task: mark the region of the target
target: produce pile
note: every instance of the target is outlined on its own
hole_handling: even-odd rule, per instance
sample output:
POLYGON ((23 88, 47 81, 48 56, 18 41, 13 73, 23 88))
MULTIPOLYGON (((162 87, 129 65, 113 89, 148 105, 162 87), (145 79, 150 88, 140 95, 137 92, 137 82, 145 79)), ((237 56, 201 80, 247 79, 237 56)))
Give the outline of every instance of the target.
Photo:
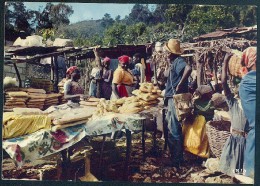
POLYGON ((157 99, 161 97, 161 90, 156 86, 155 86, 151 83, 140 83, 140 88, 137 90, 135 90, 131 93, 135 96, 128 97, 124 97, 116 100, 106 100, 102 98, 98 101, 96 98, 95 102, 90 100, 94 98, 91 98, 86 101, 81 101, 80 104, 83 105, 92 106, 96 106, 97 108, 96 112, 95 112, 93 117, 98 117, 107 114, 112 113, 131 114, 138 113, 144 110, 147 110, 151 108, 151 105, 157 104, 160 101, 157 99))

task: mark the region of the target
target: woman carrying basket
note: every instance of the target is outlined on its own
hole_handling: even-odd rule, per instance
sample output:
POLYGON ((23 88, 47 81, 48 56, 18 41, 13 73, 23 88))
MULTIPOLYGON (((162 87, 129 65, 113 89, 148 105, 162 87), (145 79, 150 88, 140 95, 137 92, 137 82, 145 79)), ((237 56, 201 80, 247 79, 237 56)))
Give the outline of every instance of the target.
POLYGON ((219 167, 222 172, 230 176, 234 176, 236 174, 243 174, 244 152, 246 143, 245 137, 245 133, 244 129, 247 122, 241 103, 241 100, 234 97, 234 95, 231 91, 227 83, 227 72, 228 64, 229 60, 232 55, 231 53, 227 53, 225 56, 222 69, 222 75, 221 79, 224 92, 226 99, 227 105, 228 105, 231 118, 231 135, 227 140, 222 150, 219 167))

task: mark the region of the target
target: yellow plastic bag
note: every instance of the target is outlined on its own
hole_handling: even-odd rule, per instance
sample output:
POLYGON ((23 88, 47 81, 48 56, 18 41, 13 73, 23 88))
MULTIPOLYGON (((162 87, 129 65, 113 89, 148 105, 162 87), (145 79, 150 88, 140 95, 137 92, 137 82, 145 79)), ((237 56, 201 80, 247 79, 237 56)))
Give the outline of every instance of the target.
POLYGON ((204 158, 208 158, 209 156, 209 146, 208 139, 206 133, 206 121, 204 116, 199 115, 199 116, 196 117, 192 124, 187 124, 183 125, 182 130, 184 138, 184 149, 189 152, 196 155, 204 158))
POLYGON ((4 112, 3 115, 3 138, 5 139, 12 138, 28 134, 30 134, 37 131, 41 129, 50 129, 51 127, 51 118, 46 115, 25 115, 15 114, 12 112, 4 112))

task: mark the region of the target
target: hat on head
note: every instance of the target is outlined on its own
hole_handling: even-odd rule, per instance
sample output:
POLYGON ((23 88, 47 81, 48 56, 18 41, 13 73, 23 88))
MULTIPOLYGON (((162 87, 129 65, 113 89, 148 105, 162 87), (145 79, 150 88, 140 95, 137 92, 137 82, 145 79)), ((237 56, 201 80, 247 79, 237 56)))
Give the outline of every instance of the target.
POLYGON ((125 55, 121 56, 118 58, 118 59, 120 63, 125 64, 123 63, 128 63, 129 61, 129 57, 125 55))
POLYGON ((108 57, 106 57, 103 59, 104 60, 102 61, 106 63, 111 61, 112 60, 108 57))
POLYGON ((165 49, 171 53, 180 55, 181 53, 182 55, 183 51, 180 47, 180 41, 176 39, 171 39, 164 45, 164 49, 165 49))
POLYGON ((66 72, 66 74, 72 75, 71 74, 77 69, 79 68, 76 66, 72 66, 68 68, 66 72))

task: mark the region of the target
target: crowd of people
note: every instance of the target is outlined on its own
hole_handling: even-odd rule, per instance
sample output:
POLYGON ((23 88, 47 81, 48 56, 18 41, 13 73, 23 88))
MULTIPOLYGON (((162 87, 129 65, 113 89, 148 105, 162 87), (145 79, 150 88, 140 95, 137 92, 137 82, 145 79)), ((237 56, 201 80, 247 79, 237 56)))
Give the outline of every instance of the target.
MULTIPOLYGON (((195 77, 191 83, 190 79, 193 69, 181 55, 183 51, 180 46, 179 40, 175 39, 171 39, 163 46, 163 51, 167 54, 169 65, 168 73, 164 73, 167 79, 165 86, 164 103, 168 108, 166 117, 169 132, 168 141, 169 151, 171 155, 169 160, 164 163, 168 165, 178 167, 185 163, 183 156, 184 147, 183 146, 183 139, 182 122, 177 119, 176 110, 173 99, 173 95, 181 94, 190 92, 195 85, 194 94, 199 95, 199 99, 194 99, 194 115, 197 116, 201 115, 205 117, 205 122, 213 119, 214 115, 214 109, 220 106, 230 112, 231 130, 230 128, 231 135, 226 142, 223 148, 220 160, 220 170, 230 176, 237 176, 239 180, 242 178, 254 179, 255 139, 255 123, 256 101, 256 47, 249 47, 243 52, 242 61, 243 68, 241 70, 243 76, 239 86, 239 92, 232 92, 228 83, 228 63, 232 54, 227 52, 222 65, 221 80, 221 86, 209 84, 205 85, 197 85, 195 77), (222 100, 217 106, 215 99, 222 100)), ((153 74, 152 64, 147 65, 142 55, 138 53, 131 57, 125 55, 118 57, 118 66, 114 72, 110 68, 111 59, 108 57, 102 58, 101 67, 97 65, 92 69, 89 96, 104 98, 108 100, 131 96, 132 91, 139 88, 139 83, 150 81, 153 74), (97 95, 97 88, 100 88, 100 95, 97 95)), ((65 85, 65 98, 71 102, 78 103, 80 98, 84 94, 78 83, 80 76, 77 67, 70 67, 66 72, 70 79, 65 85)))

